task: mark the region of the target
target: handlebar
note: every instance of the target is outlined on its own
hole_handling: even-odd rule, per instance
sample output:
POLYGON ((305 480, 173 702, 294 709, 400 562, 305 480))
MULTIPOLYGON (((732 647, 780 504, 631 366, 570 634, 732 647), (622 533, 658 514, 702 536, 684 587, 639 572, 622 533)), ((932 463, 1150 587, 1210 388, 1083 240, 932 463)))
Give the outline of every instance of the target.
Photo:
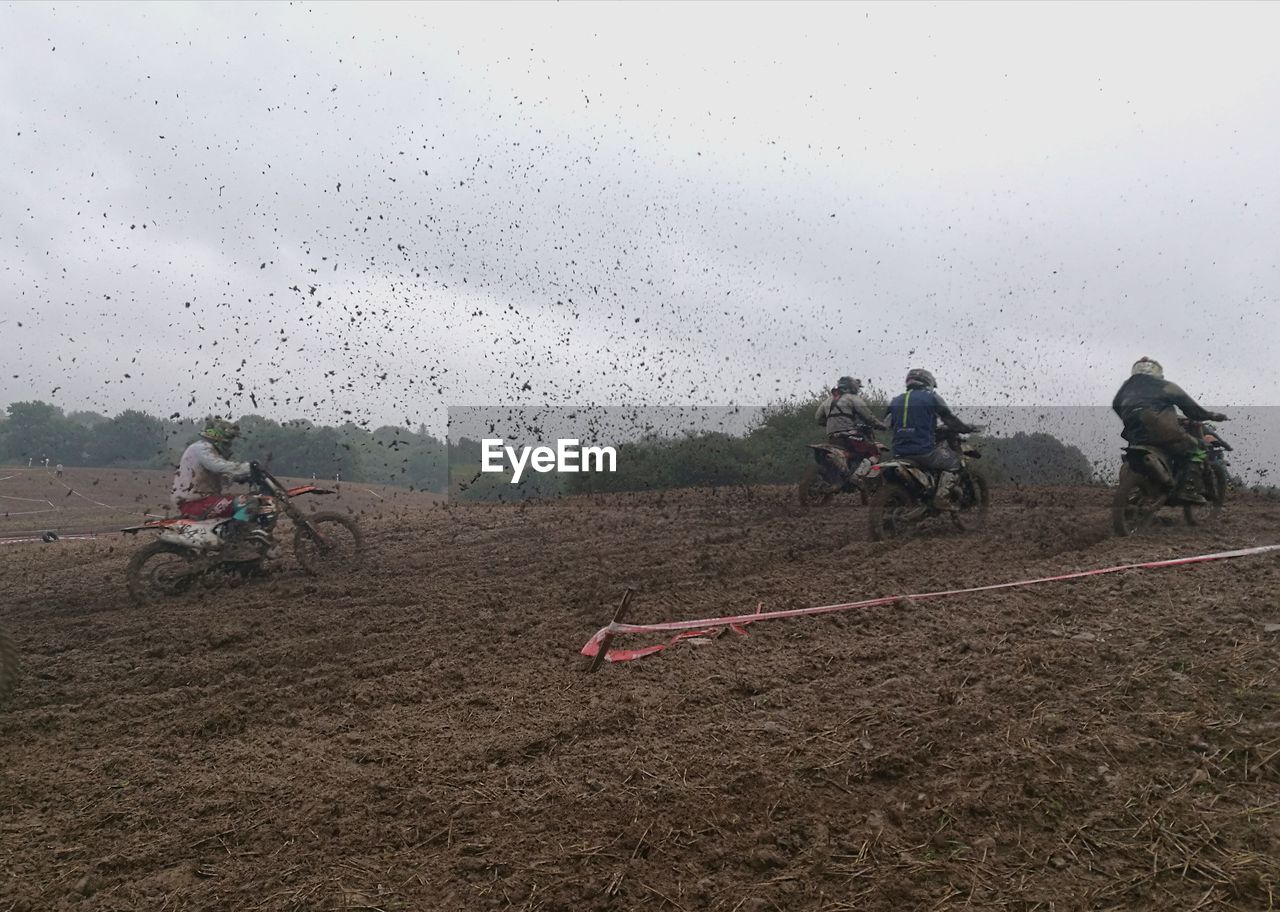
POLYGON ((1182 416, 1179 419, 1180 426, 1187 430, 1198 428, 1203 429, 1203 425, 1207 423, 1218 423, 1230 420, 1228 416, 1222 413, 1213 413, 1210 417, 1203 419, 1192 419, 1182 416))
POLYGON ((273 493, 278 493, 286 488, 269 472, 259 462, 251 460, 249 464, 250 470, 250 482, 261 487, 267 488, 273 493))

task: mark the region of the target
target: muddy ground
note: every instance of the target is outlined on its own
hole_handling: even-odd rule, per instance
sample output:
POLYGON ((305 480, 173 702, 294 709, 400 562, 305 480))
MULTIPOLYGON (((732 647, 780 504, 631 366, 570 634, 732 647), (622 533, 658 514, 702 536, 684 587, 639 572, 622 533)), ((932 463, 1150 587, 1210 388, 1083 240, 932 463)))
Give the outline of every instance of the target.
POLYGON ((20 689, 0 711, 0 910, 407 909, 741 910, 1078 909, 1269 909, 1280 895, 1280 632, 1280 559, 1272 556, 1077 581, 840 616, 773 622, 586 676, 577 652, 630 583, 640 589, 631 614, 638 622, 820 604, 1280 542, 1280 513, 1271 501, 1237 502, 1214 528, 1161 527, 1134 541, 1107 535, 1105 490, 1000 489, 989 529, 962 537, 943 530, 906 545, 867 542, 862 509, 846 504, 801 517, 784 489, 584 498, 514 507, 424 505, 399 517, 363 515, 377 554, 366 574, 317 584, 286 564, 273 578, 143 611, 128 604, 121 571, 136 542, 117 538, 0 548, 0 615, 27 663, 20 689))

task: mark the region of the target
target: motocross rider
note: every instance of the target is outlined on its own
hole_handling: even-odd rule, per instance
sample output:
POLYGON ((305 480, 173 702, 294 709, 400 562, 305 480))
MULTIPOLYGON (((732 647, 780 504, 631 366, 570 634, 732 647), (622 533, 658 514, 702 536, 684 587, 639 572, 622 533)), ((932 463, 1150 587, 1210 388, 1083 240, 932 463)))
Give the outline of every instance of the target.
POLYGON ((839 379, 828 400, 821 403, 816 412, 816 422, 825 428, 829 442, 844 449, 855 460, 855 464, 878 453, 872 432, 877 429, 885 430, 889 427, 873 414, 865 399, 860 396, 862 381, 845 375, 839 379))
POLYGON ((1132 365, 1131 375, 1121 386, 1113 399, 1113 409, 1124 423, 1123 438, 1129 443, 1156 447, 1172 459, 1177 481, 1177 497, 1184 502, 1204 504, 1202 472, 1192 470, 1206 459, 1204 441, 1191 436, 1179 423, 1177 410, 1193 421, 1220 421, 1228 419, 1226 415, 1205 410, 1177 385, 1164 379, 1162 365, 1144 356, 1132 365))
POLYGON ((936 384, 933 374, 923 369, 910 369, 906 377, 906 392, 892 399, 886 414, 893 432, 891 443, 893 455, 907 460, 927 471, 939 473, 932 504, 937 510, 959 509, 950 497, 961 466, 959 455, 947 445, 938 443, 936 432, 938 420, 957 433, 972 433, 975 429, 956 417, 935 390, 936 384))
POLYGON ((182 516, 197 519, 231 517, 236 511, 235 498, 222 495, 223 481, 242 481, 248 478, 250 470, 249 462, 232 462, 229 457, 234 440, 240 435, 238 425, 216 417, 208 420, 198 440, 189 445, 182 455, 173 488, 172 503, 182 516))

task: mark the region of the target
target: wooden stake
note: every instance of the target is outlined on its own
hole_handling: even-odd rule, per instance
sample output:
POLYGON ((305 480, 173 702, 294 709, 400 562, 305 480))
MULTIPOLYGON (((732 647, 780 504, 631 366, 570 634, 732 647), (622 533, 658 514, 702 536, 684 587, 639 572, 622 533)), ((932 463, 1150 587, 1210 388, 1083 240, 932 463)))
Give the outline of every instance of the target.
MULTIPOLYGON (((605 660, 607 652, 611 644, 614 635, 611 631, 605 635, 599 645, 599 649, 588 668, 588 673, 594 673, 599 669, 605 660)), ((621 623, 631 600, 634 590, 628 587, 625 591, 620 604, 614 612, 611 623, 621 623)))

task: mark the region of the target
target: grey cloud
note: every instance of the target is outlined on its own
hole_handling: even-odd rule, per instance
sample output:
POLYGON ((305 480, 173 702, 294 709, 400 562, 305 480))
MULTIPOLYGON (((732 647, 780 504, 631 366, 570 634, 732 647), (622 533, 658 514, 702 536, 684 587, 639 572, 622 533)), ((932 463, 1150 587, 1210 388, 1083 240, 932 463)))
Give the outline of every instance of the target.
MULTIPOLYGON (((355 7, 98 6, 54 7, 7 7, 2 102, 16 130, 12 166, 0 174, 7 242, 0 256, 5 283, 2 399, 48 396, 111 411, 140 401, 157 411, 207 408, 255 390, 267 413, 330 420, 347 412, 375 421, 442 420, 444 405, 504 396, 513 402, 759 402, 809 392, 848 370, 892 388, 909 362, 933 365, 955 401, 1105 401, 1129 362, 1143 352, 1160 357, 1203 399, 1270 401, 1277 279, 1269 240, 1280 226, 1269 165, 1278 150, 1275 129, 1240 98, 1172 122, 1116 131, 1110 145, 1065 148, 1037 162, 971 159, 985 126, 919 123, 896 137, 869 122, 896 105, 869 101, 865 148, 847 143, 847 129, 824 144, 745 133, 756 98, 732 95, 732 69, 715 73, 736 109, 708 111, 704 128, 678 111, 683 85, 646 95, 660 79, 651 65, 632 84, 603 68, 575 111, 538 81, 556 47, 518 59, 476 56, 474 40, 378 9, 363 22, 355 7)), ((858 115, 859 87, 789 85, 813 119, 858 115), (809 89, 846 99, 844 114, 804 97, 809 89)), ((1257 105, 1276 101, 1275 82, 1253 85, 1257 105)), ((974 111, 1007 132, 998 105, 974 111)), ((764 85, 744 57, 744 85, 764 85)))

